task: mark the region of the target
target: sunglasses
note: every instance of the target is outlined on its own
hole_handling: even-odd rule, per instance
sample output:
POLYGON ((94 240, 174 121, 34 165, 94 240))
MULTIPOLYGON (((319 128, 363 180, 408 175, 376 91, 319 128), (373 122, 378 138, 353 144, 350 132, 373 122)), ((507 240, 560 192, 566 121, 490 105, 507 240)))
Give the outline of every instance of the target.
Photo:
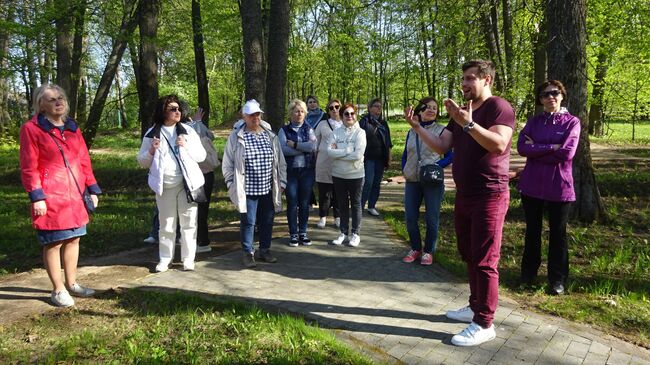
POLYGON ((556 97, 560 95, 562 93, 558 90, 549 90, 551 91, 542 92, 541 95, 542 98, 547 98, 551 96, 556 97))
POLYGON ((330 111, 337 110, 340 108, 340 105, 331 105, 333 106, 329 106, 328 108, 330 111))
POLYGON ((344 116, 348 117, 356 115, 355 114, 355 112, 344 112, 344 116))
POLYGON ((180 107, 172 107, 167 110, 170 112, 181 112, 181 111, 180 107))

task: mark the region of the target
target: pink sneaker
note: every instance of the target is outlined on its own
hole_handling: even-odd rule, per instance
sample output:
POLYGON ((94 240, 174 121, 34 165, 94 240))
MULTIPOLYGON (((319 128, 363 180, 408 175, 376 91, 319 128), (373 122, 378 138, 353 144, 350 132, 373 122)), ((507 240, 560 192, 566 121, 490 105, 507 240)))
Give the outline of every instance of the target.
POLYGON ((423 253, 421 257, 420 265, 425 265, 427 266, 432 264, 433 260, 432 254, 428 253, 423 253))
POLYGON ((401 260, 406 263, 411 263, 418 259, 420 256, 422 251, 410 250, 408 254, 401 260))

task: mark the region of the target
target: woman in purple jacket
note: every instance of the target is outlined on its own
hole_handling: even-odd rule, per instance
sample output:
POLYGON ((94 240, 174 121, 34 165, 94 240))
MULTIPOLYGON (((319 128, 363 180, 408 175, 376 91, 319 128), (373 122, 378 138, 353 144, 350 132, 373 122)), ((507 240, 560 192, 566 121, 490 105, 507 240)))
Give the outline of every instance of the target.
POLYGON ((561 104, 566 97, 565 87, 560 81, 550 80, 544 82, 536 88, 537 103, 544 105, 544 112, 529 119, 519 136, 517 146, 519 154, 527 158, 525 166, 520 178, 519 187, 526 220, 525 246, 521 266, 521 280, 524 285, 530 285, 534 283, 541 261, 541 244, 542 224, 544 209, 548 210, 549 228, 548 271, 549 293, 555 295, 564 294, 564 287, 568 274, 568 248, 566 238, 566 228, 571 202, 575 201, 574 183, 572 173, 572 161, 577 149, 580 132, 580 120, 570 114, 561 104))

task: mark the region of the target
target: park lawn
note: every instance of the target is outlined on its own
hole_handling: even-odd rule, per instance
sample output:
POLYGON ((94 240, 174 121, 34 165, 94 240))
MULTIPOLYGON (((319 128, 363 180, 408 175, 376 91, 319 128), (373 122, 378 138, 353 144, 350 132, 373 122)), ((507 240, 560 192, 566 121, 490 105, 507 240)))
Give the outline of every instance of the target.
MULTIPOLYGON (((525 307, 590 325, 639 345, 650 349, 650 244, 650 160, 634 161, 594 162, 595 173, 608 216, 608 221, 585 226, 571 222, 568 228, 570 266, 569 295, 555 297, 546 295, 546 254, 543 247, 543 256, 537 284, 531 291, 519 287, 520 264, 525 230, 524 216, 518 191, 513 187, 511 191, 511 202, 505 225, 500 265, 501 289, 525 307)), ((435 261, 448 270, 461 277, 466 276, 465 265, 457 255, 453 218, 454 192, 447 192, 441 208, 440 232, 435 261)), ((390 124, 394 142, 393 160, 386 176, 401 175, 399 163, 403 149, 404 137, 409 128, 403 121, 395 121, 390 124)), ((401 204, 382 209, 383 216, 397 235, 408 242, 403 210, 401 204)), ((621 146, 620 152, 636 157, 650 158, 650 150, 639 141, 634 145, 626 144, 625 139, 610 139, 607 144, 621 146)), ((636 132, 642 131, 645 139, 650 141, 650 124, 646 124, 636 132)), ((423 236, 425 227, 421 220, 421 228, 423 236)))
POLYGON ((134 289, 107 292, 96 298, 79 301, 74 309, 60 309, 22 321, 6 328, 0 327, 0 363, 45 363, 50 364, 79 363, 212 364, 369 364, 373 362, 338 341, 332 333, 306 323, 303 319, 283 314, 274 314, 253 306, 181 292, 156 292, 134 289))

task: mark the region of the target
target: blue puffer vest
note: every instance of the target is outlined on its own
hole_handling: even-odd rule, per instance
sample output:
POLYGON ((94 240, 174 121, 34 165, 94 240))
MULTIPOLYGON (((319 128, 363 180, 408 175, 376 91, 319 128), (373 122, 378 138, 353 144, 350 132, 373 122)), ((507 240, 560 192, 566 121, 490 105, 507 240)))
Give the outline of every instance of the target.
MULTIPOLYGON (((295 142, 304 142, 309 141, 310 137, 309 132, 311 128, 308 123, 303 123, 297 133, 291 126, 291 124, 284 125, 283 128, 285 135, 287 139, 295 142), (298 134, 300 134, 300 141, 298 139, 298 134)), ((303 153, 305 161, 305 168, 315 168, 315 155, 312 151, 308 153, 303 153)), ((292 167, 295 156, 285 156, 286 164, 288 168, 292 167)))

